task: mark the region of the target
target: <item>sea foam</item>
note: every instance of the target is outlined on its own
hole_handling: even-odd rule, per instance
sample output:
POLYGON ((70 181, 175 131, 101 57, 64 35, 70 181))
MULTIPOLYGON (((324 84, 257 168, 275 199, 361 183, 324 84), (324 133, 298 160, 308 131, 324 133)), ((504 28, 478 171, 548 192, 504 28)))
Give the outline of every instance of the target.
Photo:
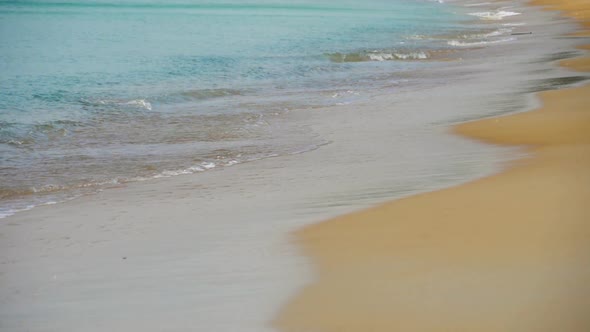
POLYGON ((127 105, 131 105, 146 109, 147 110, 152 110, 152 106, 151 103, 143 99, 138 99, 136 100, 132 100, 125 103, 127 105))
POLYGON ((470 13, 468 14, 474 16, 478 17, 483 20, 501 20, 505 18, 505 17, 509 17, 519 15, 522 13, 499 10, 501 11, 480 12, 470 13))
POLYGON ((449 46, 465 47, 484 46, 484 45, 500 43, 505 42, 513 41, 516 39, 512 37, 508 38, 500 39, 495 40, 487 41, 485 41, 467 42, 455 40, 451 40, 447 42, 449 46))
POLYGON ((380 51, 376 50, 374 51, 367 51, 348 53, 339 53, 327 54, 331 61, 336 62, 355 62, 376 61, 380 62, 384 61, 407 60, 425 60, 430 58, 429 52, 421 51, 380 51))

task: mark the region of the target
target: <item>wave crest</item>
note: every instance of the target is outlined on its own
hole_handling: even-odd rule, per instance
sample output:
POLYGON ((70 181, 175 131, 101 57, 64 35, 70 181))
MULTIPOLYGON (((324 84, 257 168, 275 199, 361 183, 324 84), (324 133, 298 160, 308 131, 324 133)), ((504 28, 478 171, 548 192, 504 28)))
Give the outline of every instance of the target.
POLYGON ((446 43, 451 46, 460 47, 473 47, 484 46, 489 44, 493 44, 505 42, 513 41, 516 39, 514 38, 506 38, 502 39, 492 40, 482 41, 478 41, 468 42, 456 40, 450 40, 446 43))
POLYGON ((127 109, 142 109, 150 111, 152 110, 152 104, 148 101, 144 99, 133 99, 129 100, 115 99, 81 99, 80 103, 85 106, 93 106, 118 108, 127 109))
POLYGON ((502 20, 506 17, 516 16, 517 15, 522 15, 520 14, 522 13, 499 10, 497 11, 483 12, 479 12, 469 13, 469 15, 478 17, 479 18, 483 20, 502 20))
POLYGON ((327 55, 330 61, 339 63, 350 62, 386 61, 405 60, 426 60, 431 58, 430 52, 422 51, 362 51, 364 52, 340 53, 332 53, 327 55))

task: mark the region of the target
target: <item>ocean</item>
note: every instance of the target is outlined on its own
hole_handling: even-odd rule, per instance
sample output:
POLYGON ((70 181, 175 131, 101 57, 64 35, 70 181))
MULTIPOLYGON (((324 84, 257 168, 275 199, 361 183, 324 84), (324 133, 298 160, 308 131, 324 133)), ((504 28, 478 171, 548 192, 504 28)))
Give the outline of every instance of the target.
POLYGON ((203 172, 276 156, 303 153, 329 143, 305 127, 285 120, 285 114, 299 110, 357 103, 375 96, 433 84, 429 79, 414 74, 456 59, 466 49, 510 40, 510 28, 491 28, 484 22, 516 14, 506 11, 478 13, 474 8, 424 0, 310 1, 263 0, 251 1, 166 1, 144 0, 118 1, 0 1, 0 208, 0 218, 39 205, 59 202, 129 182, 203 172))

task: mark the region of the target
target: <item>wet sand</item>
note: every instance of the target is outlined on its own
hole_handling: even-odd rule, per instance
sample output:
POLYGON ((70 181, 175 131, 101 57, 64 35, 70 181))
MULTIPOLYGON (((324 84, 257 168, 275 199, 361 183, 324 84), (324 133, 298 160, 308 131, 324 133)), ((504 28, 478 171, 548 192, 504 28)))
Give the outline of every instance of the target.
MULTIPOLYGON (((455 133, 492 144, 527 146, 532 156, 516 162, 507 171, 465 185, 403 199, 306 227, 295 233, 297 241, 313 261, 318 278, 292 299, 277 318, 274 325, 285 331, 590 331, 590 284, 590 179, 590 85, 539 93, 542 107, 535 111, 471 122, 455 126, 455 133)), ((547 5, 583 21, 581 33, 588 33, 590 6, 588 1, 534 1, 538 5, 547 5)), ((585 58, 563 60, 561 64, 572 70, 589 71, 589 59, 585 58)))

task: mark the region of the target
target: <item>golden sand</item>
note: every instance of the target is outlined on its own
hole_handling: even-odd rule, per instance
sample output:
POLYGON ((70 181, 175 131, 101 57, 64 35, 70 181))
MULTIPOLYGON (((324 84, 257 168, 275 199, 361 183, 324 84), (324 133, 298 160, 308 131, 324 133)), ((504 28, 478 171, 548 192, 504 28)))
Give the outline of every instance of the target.
MULTIPOLYGON (((296 235, 304 249, 313 259, 319 278, 300 292, 284 309, 274 323, 284 331, 318 331, 325 332, 348 331, 452 331, 519 331, 590 331, 590 86, 540 93, 544 107, 536 111, 462 124, 455 128, 456 133, 496 144, 529 145, 532 157, 519 162, 503 173, 457 187, 407 198, 337 218, 300 230, 296 235)), ((587 23, 590 1, 540 0, 534 4, 549 5, 587 23)), ((563 61, 569 68, 588 71, 588 58, 563 61)))
MULTIPOLYGON (((576 58, 563 60, 559 62, 559 65, 567 68, 573 70, 583 72, 590 72, 590 57, 583 56, 576 58)), ((583 45, 578 47, 578 49, 587 51, 590 50, 590 45, 583 45)), ((589 30, 585 30, 590 35, 590 29, 589 30)))
POLYGON ((567 68, 580 71, 589 72, 590 70, 590 58, 586 57, 580 57, 582 58, 577 58, 564 60, 560 62, 560 65, 567 68))
POLYGON ((564 14, 577 20, 586 28, 590 28, 590 6, 588 0, 532 0, 531 4, 540 6, 544 6, 548 9, 552 10, 556 10, 564 12, 564 14))

